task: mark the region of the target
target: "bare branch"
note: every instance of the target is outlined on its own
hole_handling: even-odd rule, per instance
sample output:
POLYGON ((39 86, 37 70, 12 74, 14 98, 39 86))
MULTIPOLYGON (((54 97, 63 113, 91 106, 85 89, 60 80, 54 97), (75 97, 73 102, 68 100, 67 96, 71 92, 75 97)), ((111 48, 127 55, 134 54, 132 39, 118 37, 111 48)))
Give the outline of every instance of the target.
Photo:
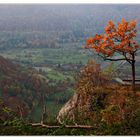
MULTIPOLYGON (((90 129, 94 128, 94 126, 86 125, 64 125, 63 127, 66 128, 77 128, 86 129, 90 129)), ((62 126, 59 125, 55 126, 51 126, 43 124, 37 123, 30 123, 29 125, 36 127, 40 127, 49 128, 61 128, 62 126)))
POLYGON ((125 58, 120 58, 116 59, 110 58, 104 58, 104 60, 115 61, 121 61, 122 60, 127 61, 127 59, 125 58))
POLYGON ((122 60, 127 61, 131 63, 132 60, 127 58, 128 57, 124 58, 109 58, 105 56, 102 56, 102 55, 98 53, 98 56, 102 57, 104 60, 115 61, 121 61, 122 60))
POLYGON ((132 64, 132 60, 127 58, 125 51, 123 54, 124 58, 125 56, 126 61, 130 63, 131 64, 132 64))

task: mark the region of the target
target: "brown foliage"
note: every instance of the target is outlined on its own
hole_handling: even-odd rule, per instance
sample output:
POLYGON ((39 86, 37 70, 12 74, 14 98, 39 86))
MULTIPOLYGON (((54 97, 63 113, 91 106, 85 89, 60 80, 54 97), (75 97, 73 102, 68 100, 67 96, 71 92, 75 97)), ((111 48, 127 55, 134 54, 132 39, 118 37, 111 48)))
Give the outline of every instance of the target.
POLYGON ((76 116, 78 120, 82 120, 89 119, 94 123, 92 124, 97 125, 101 122, 105 122, 108 124, 119 124, 126 120, 127 119, 128 120, 132 118, 135 113, 138 109, 140 104, 139 101, 140 100, 139 96, 133 94, 132 88, 128 87, 124 87, 116 84, 112 84, 110 79, 108 75, 103 73, 100 68, 100 65, 96 64, 95 62, 91 61, 86 65, 84 69, 81 70, 79 80, 78 78, 77 86, 76 90, 80 97, 77 104, 77 109, 78 115, 76 116))
POLYGON ((110 82, 110 79, 109 79, 107 74, 103 73, 101 70, 100 64, 98 64, 92 60, 90 60, 86 66, 81 70, 79 76, 76 89, 77 89, 77 93, 88 94, 89 93, 90 95, 93 91, 94 93, 94 88, 97 87, 103 87, 107 86, 110 82))

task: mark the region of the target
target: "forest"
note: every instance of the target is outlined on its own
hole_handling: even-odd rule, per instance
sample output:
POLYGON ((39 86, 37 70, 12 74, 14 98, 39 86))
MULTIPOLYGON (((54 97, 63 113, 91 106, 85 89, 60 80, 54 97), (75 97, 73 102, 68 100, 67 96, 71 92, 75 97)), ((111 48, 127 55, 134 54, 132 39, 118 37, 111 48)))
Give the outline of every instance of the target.
POLYGON ((140 39, 140 26, 139 19, 140 5, 129 5, 125 4, 107 5, 102 4, 68 5, 63 4, 57 5, 12 5, 0 5, 0 135, 45 135, 49 136, 64 135, 87 135, 91 136, 102 135, 140 135, 140 53, 139 49, 140 39))

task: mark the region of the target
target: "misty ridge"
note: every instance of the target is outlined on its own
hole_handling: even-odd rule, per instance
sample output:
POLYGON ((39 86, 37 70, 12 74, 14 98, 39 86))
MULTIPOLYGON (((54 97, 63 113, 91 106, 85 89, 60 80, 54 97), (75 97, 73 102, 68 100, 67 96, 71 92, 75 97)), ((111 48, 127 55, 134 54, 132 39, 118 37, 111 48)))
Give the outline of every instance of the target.
MULTIPOLYGON (((34 5, 30 4, 32 5, 0 5, 0 30, 3 31, 65 31, 82 30, 87 34, 95 32, 102 32, 103 28, 109 20, 113 20, 116 22, 120 21, 123 17, 127 20, 132 19, 136 19, 137 21, 140 17, 139 12, 140 14, 140 9, 138 4, 136 5, 128 5, 126 4, 122 5, 116 4, 118 5, 111 5, 113 4, 107 5, 108 4, 101 5, 95 4, 87 5, 73 4, 65 5, 67 4, 45 5, 34 5)), ((138 28, 140 26, 139 22, 138 24, 138 28)))

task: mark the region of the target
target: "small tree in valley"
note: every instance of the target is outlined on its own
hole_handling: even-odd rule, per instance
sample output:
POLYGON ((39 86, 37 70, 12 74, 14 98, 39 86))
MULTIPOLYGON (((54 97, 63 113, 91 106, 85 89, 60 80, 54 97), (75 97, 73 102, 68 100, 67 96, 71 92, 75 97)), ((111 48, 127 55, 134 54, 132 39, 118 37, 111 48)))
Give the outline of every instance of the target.
POLYGON ((119 25, 116 26, 113 21, 109 21, 107 26, 105 28, 105 33, 100 35, 98 34, 97 34, 93 37, 90 38, 86 40, 86 44, 85 48, 89 49, 90 48, 94 49, 98 54, 100 56, 105 60, 116 61, 120 61, 124 60, 130 63, 130 64, 132 68, 132 87, 134 91, 135 89, 135 63, 136 59, 135 58, 137 50, 138 52, 139 47, 136 43, 135 36, 136 38, 136 22, 135 20, 127 22, 123 18, 122 21, 117 24, 119 25))

